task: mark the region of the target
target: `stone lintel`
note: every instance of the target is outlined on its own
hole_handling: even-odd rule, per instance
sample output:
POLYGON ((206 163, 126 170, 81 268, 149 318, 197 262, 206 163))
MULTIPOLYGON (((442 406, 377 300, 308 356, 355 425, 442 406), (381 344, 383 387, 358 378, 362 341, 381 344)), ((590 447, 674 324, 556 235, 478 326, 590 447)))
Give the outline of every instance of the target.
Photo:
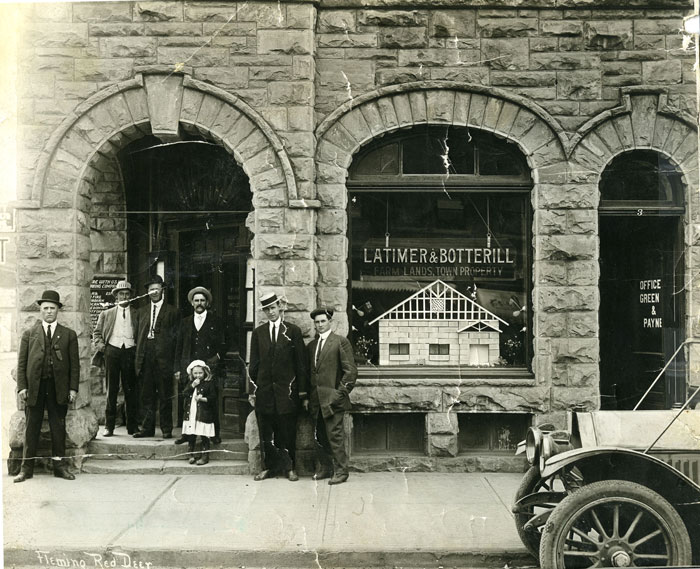
POLYGON ((289 200, 289 209, 321 209, 321 201, 316 199, 299 199, 297 200, 289 200))

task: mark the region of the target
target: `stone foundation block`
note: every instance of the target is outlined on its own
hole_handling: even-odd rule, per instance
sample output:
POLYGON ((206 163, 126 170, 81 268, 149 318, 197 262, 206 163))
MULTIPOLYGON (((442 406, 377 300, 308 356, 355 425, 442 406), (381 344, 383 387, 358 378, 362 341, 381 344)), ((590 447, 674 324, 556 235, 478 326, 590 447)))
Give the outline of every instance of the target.
POLYGON ((428 452, 430 456, 450 456, 455 457, 458 453, 458 442, 456 434, 450 435, 437 434, 428 436, 428 452))

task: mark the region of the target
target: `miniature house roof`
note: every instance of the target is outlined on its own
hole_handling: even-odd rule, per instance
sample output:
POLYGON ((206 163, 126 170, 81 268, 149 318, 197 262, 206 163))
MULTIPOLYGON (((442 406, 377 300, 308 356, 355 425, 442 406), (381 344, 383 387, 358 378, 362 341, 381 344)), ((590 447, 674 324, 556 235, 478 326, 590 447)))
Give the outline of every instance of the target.
POLYGON ((500 332, 499 322, 508 325, 505 321, 472 300, 449 285, 438 279, 415 293, 379 316, 369 323, 373 324, 381 319, 400 320, 434 320, 461 321, 466 323, 458 332, 473 330, 481 331, 487 328, 500 332))

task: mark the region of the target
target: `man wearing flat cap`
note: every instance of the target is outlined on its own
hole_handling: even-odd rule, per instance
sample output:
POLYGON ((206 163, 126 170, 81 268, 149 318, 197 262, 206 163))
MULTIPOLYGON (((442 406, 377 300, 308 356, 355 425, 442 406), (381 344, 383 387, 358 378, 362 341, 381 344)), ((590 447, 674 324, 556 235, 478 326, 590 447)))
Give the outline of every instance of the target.
POLYGON ((56 319, 62 305, 58 291, 48 290, 43 292, 42 297, 36 301, 40 308, 41 319, 22 335, 18 354, 17 377, 17 390, 20 399, 25 402, 26 427, 21 471, 14 479, 15 484, 33 478, 34 464, 45 408, 48 412, 52 451, 54 476, 70 480, 75 478, 65 463, 66 416, 69 404, 76 400, 79 387, 80 368, 78 342, 75 331, 59 324, 56 319))
POLYGON ((260 305, 269 322, 260 325, 252 333, 249 371, 250 379, 250 392, 249 400, 255 409, 262 444, 263 470, 253 478, 257 481, 283 474, 291 481, 298 481, 295 461, 297 420, 301 399, 306 399, 308 388, 308 369, 303 335, 299 327, 283 320, 280 301, 275 293, 268 293, 260 297, 260 305))
POLYGON ((308 352, 310 367, 310 395, 308 407, 313 422, 318 463, 314 479, 330 478, 329 484, 340 484, 348 479, 348 460, 345 444, 344 416, 351 408, 349 394, 355 384, 357 372, 351 344, 346 338, 331 331, 331 323, 334 311, 328 308, 319 308, 310 313, 318 336, 308 345, 308 352))
POLYGON ((143 419, 140 431, 133 434, 134 438, 155 437, 156 408, 158 409, 162 434, 164 439, 172 438, 173 420, 172 416, 173 382, 173 350, 176 345, 180 317, 177 309, 167 304, 164 298, 164 281, 159 274, 145 284, 149 298, 149 303, 137 312, 137 337, 135 369, 140 378, 141 390, 141 407, 143 419))
MULTIPOLYGON (((198 286, 190 290, 187 297, 194 310, 193 314, 185 317, 180 323, 174 362, 174 372, 178 383, 180 394, 178 408, 178 424, 182 424, 182 414, 184 413, 182 392, 188 385, 187 368, 193 360, 203 360, 209 368, 220 392, 223 373, 223 359, 226 353, 227 345, 225 337, 225 330, 222 320, 209 310, 213 299, 210 291, 204 287, 198 286)), ((214 418, 215 434, 212 442, 216 443, 220 442, 220 419, 218 409, 214 418)), ((187 436, 183 434, 175 443, 180 444, 188 441, 187 436)))
POLYGON ((136 310, 131 305, 130 300, 133 290, 129 282, 125 280, 117 283, 112 293, 116 301, 116 305, 101 312, 93 333, 93 344, 96 354, 103 353, 107 390, 107 397, 105 411, 105 429, 103 436, 110 437, 114 434, 118 394, 120 383, 124 394, 127 429, 128 435, 133 435, 138 429, 138 386, 136 378, 135 363, 137 328, 136 310))

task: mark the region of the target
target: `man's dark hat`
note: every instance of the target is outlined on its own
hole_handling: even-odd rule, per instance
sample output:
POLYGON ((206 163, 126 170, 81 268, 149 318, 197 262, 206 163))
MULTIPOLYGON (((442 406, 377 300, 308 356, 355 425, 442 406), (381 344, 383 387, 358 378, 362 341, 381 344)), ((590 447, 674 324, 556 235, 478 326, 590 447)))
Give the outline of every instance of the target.
POLYGON ((260 300, 260 308, 262 309, 266 308, 279 301, 278 296, 274 293, 268 293, 261 296, 259 300, 260 300))
POLYGON ((204 287, 198 286, 191 289, 188 293, 187 297, 189 303, 192 304, 193 298, 196 294, 202 294, 207 300, 209 304, 212 304, 213 299, 210 291, 204 287))
POLYGON ((42 293, 42 297, 36 301, 39 306, 44 302, 51 302, 55 304, 61 309, 63 305, 60 301, 60 296, 58 292, 53 290, 47 290, 42 293))
POLYGON ((144 286, 146 289, 152 284, 159 284, 163 287, 165 287, 165 283, 160 275, 155 275, 146 282, 144 286))
POLYGON ((310 316, 312 320, 315 319, 316 316, 321 315, 325 315, 327 316, 329 320, 333 318, 334 310, 330 308, 318 308, 311 312, 310 316))

